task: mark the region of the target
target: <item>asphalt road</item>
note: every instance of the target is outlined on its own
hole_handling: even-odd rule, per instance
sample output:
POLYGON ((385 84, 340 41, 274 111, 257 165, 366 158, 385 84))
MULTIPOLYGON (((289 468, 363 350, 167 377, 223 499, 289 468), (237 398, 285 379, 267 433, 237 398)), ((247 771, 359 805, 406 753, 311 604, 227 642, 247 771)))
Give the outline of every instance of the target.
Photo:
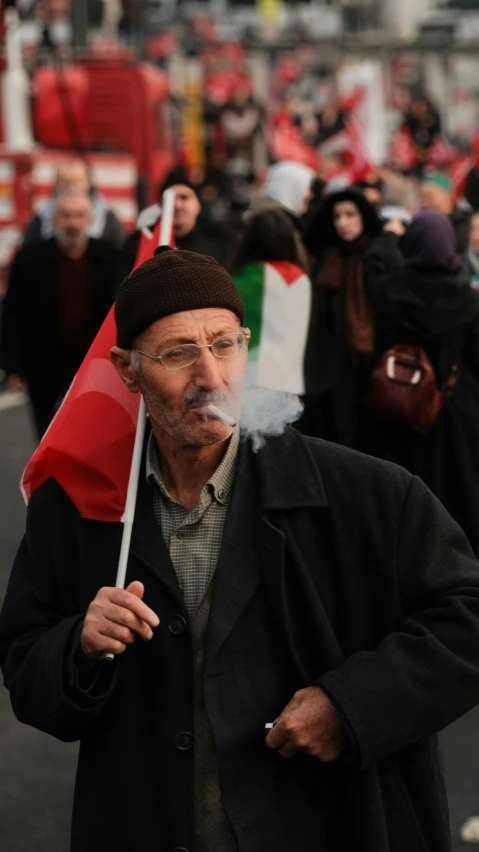
MULTIPOLYGON (((16 721, 11 711, 7 691, 0 687, 0 851, 5 852, 67 852, 69 845, 69 826, 77 747, 73 745, 61 743, 16 721)), ((25 406, 3 408, 0 396, 0 602, 3 597, 14 556, 23 532, 25 511, 18 485, 23 468, 33 448, 33 436, 25 406)), ((449 795, 454 852, 475 848, 459 841, 459 826, 472 814, 479 814, 479 708, 442 732, 441 739, 446 779, 449 795)))

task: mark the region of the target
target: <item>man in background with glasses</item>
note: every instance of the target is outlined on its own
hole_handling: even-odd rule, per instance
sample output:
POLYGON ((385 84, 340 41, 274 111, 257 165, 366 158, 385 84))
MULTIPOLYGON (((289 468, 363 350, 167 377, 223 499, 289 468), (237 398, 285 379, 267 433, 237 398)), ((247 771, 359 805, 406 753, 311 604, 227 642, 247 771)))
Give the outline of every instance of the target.
POLYGON ((143 394, 150 421, 139 487, 125 590, 114 588, 122 525, 84 519, 52 478, 39 487, 30 501, 26 536, 18 553, 0 619, 0 660, 17 718, 63 740, 81 740, 72 829, 72 852, 345 852, 400 852, 418 850, 444 852, 450 848, 447 810, 434 733, 479 702, 479 566, 461 530, 421 482, 400 468, 288 430, 255 453, 233 424, 239 422, 248 340, 240 297, 229 275, 213 259, 189 252, 164 250, 127 277, 116 296, 117 343, 110 356, 129 391, 143 394))

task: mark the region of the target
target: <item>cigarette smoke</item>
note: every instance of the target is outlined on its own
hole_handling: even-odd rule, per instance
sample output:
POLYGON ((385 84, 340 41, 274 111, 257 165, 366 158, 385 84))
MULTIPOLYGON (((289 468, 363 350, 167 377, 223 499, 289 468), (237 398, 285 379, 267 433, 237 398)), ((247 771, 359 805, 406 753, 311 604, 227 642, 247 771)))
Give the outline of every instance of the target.
POLYGON ((268 437, 281 436, 288 425, 299 419, 303 411, 303 404, 297 395, 281 391, 255 386, 252 375, 256 372, 254 365, 248 365, 242 396, 242 404, 240 426, 242 437, 251 439, 253 451, 258 452, 264 445, 268 437))
POLYGON ((264 445, 269 437, 276 437, 282 435, 287 426, 298 420, 303 411, 303 405, 299 397, 295 394, 258 386, 254 383, 257 370, 255 363, 249 362, 244 378, 242 370, 237 374, 231 374, 229 382, 229 393, 221 390, 207 391, 201 388, 196 388, 185 394, 185 400, 190 405, 212 405, 218 407, 240 425, 242 440, 251 439, 253 452, 258 452, 264 445), (239 400, 241 400, 241 414, 239 410, 239 400))

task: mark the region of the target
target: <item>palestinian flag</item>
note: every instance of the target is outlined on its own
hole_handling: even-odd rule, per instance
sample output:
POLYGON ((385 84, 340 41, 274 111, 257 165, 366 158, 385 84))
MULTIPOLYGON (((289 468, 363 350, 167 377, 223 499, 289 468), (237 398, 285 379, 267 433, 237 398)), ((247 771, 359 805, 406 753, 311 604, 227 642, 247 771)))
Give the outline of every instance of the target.
POLYGON ((245 306, 245 324, 251 331, 250 351, 249 360, 254 364, 256 371, 255 382, 257 386, 302 395, 306 392, 305 381, 305 359, 311 311, 312 290, 310 280, 301 268, 288 261, 249 264, 232 276, 245 306))

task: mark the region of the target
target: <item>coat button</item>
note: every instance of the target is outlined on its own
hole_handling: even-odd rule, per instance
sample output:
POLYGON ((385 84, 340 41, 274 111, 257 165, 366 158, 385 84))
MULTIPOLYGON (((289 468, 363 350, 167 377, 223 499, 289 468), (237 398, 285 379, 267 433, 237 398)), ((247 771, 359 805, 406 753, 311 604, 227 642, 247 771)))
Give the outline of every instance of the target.
POLYGON ((187 623, 185 618, 181 614, 177 614, 172 616, 172 617, 168 623, 168 629, 171 634, 175 636, 179 636, 185 632, 187 628, 187 623))
POLYGON ((175 740, 175 746, 178 750, 183 752, 190 751, 193 747, 193 735, 188 732, 181 732, 176 735, 175 740))

